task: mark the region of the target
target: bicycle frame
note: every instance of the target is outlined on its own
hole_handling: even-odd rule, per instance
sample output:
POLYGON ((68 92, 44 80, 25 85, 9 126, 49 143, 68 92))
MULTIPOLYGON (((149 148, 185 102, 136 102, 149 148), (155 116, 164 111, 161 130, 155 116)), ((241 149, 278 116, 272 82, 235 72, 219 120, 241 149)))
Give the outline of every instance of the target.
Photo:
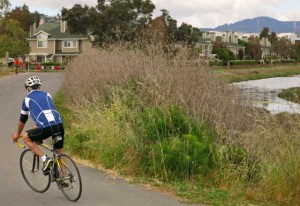
MULTIPOLYGON (((32 189, 37 192, 43 193, 49 189, 51 182, 56 182, 58 187, 66 198, 71 201, 75 202, 80 198, 82 191, 82 185, 81 176, 77 166, 70 156, 66 154, 58 154, 53 146, 51 147, 43 143, 36 142, 37 145, 51 152, 53 157, 53 164, 50 168, 49 174, 47 176, 48 179, 42 187, 35 187, 37 186, 32 184, 28 180, 27 176, 24 172, 23 165, 23 159, 26 155, 28 151, 33 152, 29 149, 26 150, 24 145, 17 141, 16 143, 20 148, 25 149, 21 154, 20 158, 20 162, 21 172, 24 179, 28 185, 32 189)), ((29 167, 29 171, 34 174, 36 172, 40 171, 40 159, 37 155, 33 153, 33 160, 29 160, 29 162, 33 161, 30 169, 29 167)))
MULTIPOLYGON (((52 148, 46 144, 42 143, 38 145, 46 149, 52 153, 53 155, 53 160, 54 164, 56 164, 58 168, 57 171, 62 171, 61 163, 60 162, 58 156, 59 158, 59 154, 57 154, 54 148, 52 148)), ((50 172, 51 174, 51 180, 52 182, 56 181, 60 181, 62 179, 58 178, 55 178, 53 174, 55 171, 54 172, 54 167, 52 167, 50 172)), ((37 160, 37 158, 40 158, 36 155, 33 157, 35 157, 33 161, 33 166, 32 170, 34 170, 36 162, 37 162, 38 165, 40 161, 37 160)), ((25 149, 26 147, 18 141, 16 143, 19 148, 25 149)), ((22 137, 21 135, 20 138, 22 137)), ((38 166, 39 168, 39 165, 38 166)))

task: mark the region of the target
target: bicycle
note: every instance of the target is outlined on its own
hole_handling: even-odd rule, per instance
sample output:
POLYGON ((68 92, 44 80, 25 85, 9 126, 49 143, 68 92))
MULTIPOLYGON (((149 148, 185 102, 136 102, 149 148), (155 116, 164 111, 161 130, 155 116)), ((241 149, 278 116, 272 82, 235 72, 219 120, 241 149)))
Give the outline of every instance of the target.
POLYGON ((54 148, 52 148, 42 142, 35 142, 39 145, 52 153, 53 164, 50 168, 49 174, 44 175, 42 169, 42 163, 39 157, 32 152, 31 149, 26 149, 19 141, 15 143, 17 143, 18 147, 25 149, 20 156, 20 167, 22 175, 25 181, 30 188, 39 193, 45 193, 49 188, 51 183, 56 182, 58 187, 62 192, 65 197, 69 200, 75 202, 81 197, 82 189, 82 183, 80 173, 77 166, 70 156, 63 154, 57 154, 54 148))

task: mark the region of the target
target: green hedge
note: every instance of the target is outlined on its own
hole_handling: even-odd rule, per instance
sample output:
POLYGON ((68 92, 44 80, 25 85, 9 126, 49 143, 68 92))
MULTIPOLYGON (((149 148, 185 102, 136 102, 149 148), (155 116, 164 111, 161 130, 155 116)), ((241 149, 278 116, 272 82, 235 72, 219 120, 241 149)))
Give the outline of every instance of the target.
POLYGON ((237 60, 229 62, 232 64, 230 65, 250 65, 259 64, 260 62, 256 60, 237 60))

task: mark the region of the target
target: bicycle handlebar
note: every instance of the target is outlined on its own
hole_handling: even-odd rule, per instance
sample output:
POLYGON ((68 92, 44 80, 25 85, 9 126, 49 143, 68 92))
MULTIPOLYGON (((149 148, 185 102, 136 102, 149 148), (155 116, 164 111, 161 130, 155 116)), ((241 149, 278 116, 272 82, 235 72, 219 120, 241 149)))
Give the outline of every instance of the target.
MULTIPOLYGON (((23 144, 18 141, 16 142, 15 142, 19 148, 23 149, 26 148, 23 144)), ((43 143, 42 144, 38 144, 41 146, 49 150, 51 150, 51 148, 47 145, 43 143)), ((22 138, 23 135, 20 135, 19 139, 22 138)))
POLYGON ((23 148, 24 150, 25 146, 18 141, 15 143, 17 144, 19 148, 23 148))
MULTIPOLYGON (((24 148, 26 147, 18 141, 16 142, 15 142, 19 148, 25 149, 24 148)), ((19 139, 23 136, 21 135, 20 135, 19 139)))

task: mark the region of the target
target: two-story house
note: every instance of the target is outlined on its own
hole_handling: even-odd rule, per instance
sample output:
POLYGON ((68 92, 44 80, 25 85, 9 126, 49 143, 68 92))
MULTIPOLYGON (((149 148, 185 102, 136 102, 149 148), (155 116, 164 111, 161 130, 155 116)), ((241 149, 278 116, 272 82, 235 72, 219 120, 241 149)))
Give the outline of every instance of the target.
POLYGON ((50 61, 53 62, 64 63, 88 49, 92 48, 92 43, 88 35, 78 34, 72 34, 67 31, 67 22, 62 20, 56 21, 46 22, 44 18, 41 18, 40 22, 38 27, 36 29, 36 23, 33 24, 30 29, 30 36, 28 40, 30 48, 30 52, 27 57, 25 61, 33 62, 37 62, 37 63, 50 61))

